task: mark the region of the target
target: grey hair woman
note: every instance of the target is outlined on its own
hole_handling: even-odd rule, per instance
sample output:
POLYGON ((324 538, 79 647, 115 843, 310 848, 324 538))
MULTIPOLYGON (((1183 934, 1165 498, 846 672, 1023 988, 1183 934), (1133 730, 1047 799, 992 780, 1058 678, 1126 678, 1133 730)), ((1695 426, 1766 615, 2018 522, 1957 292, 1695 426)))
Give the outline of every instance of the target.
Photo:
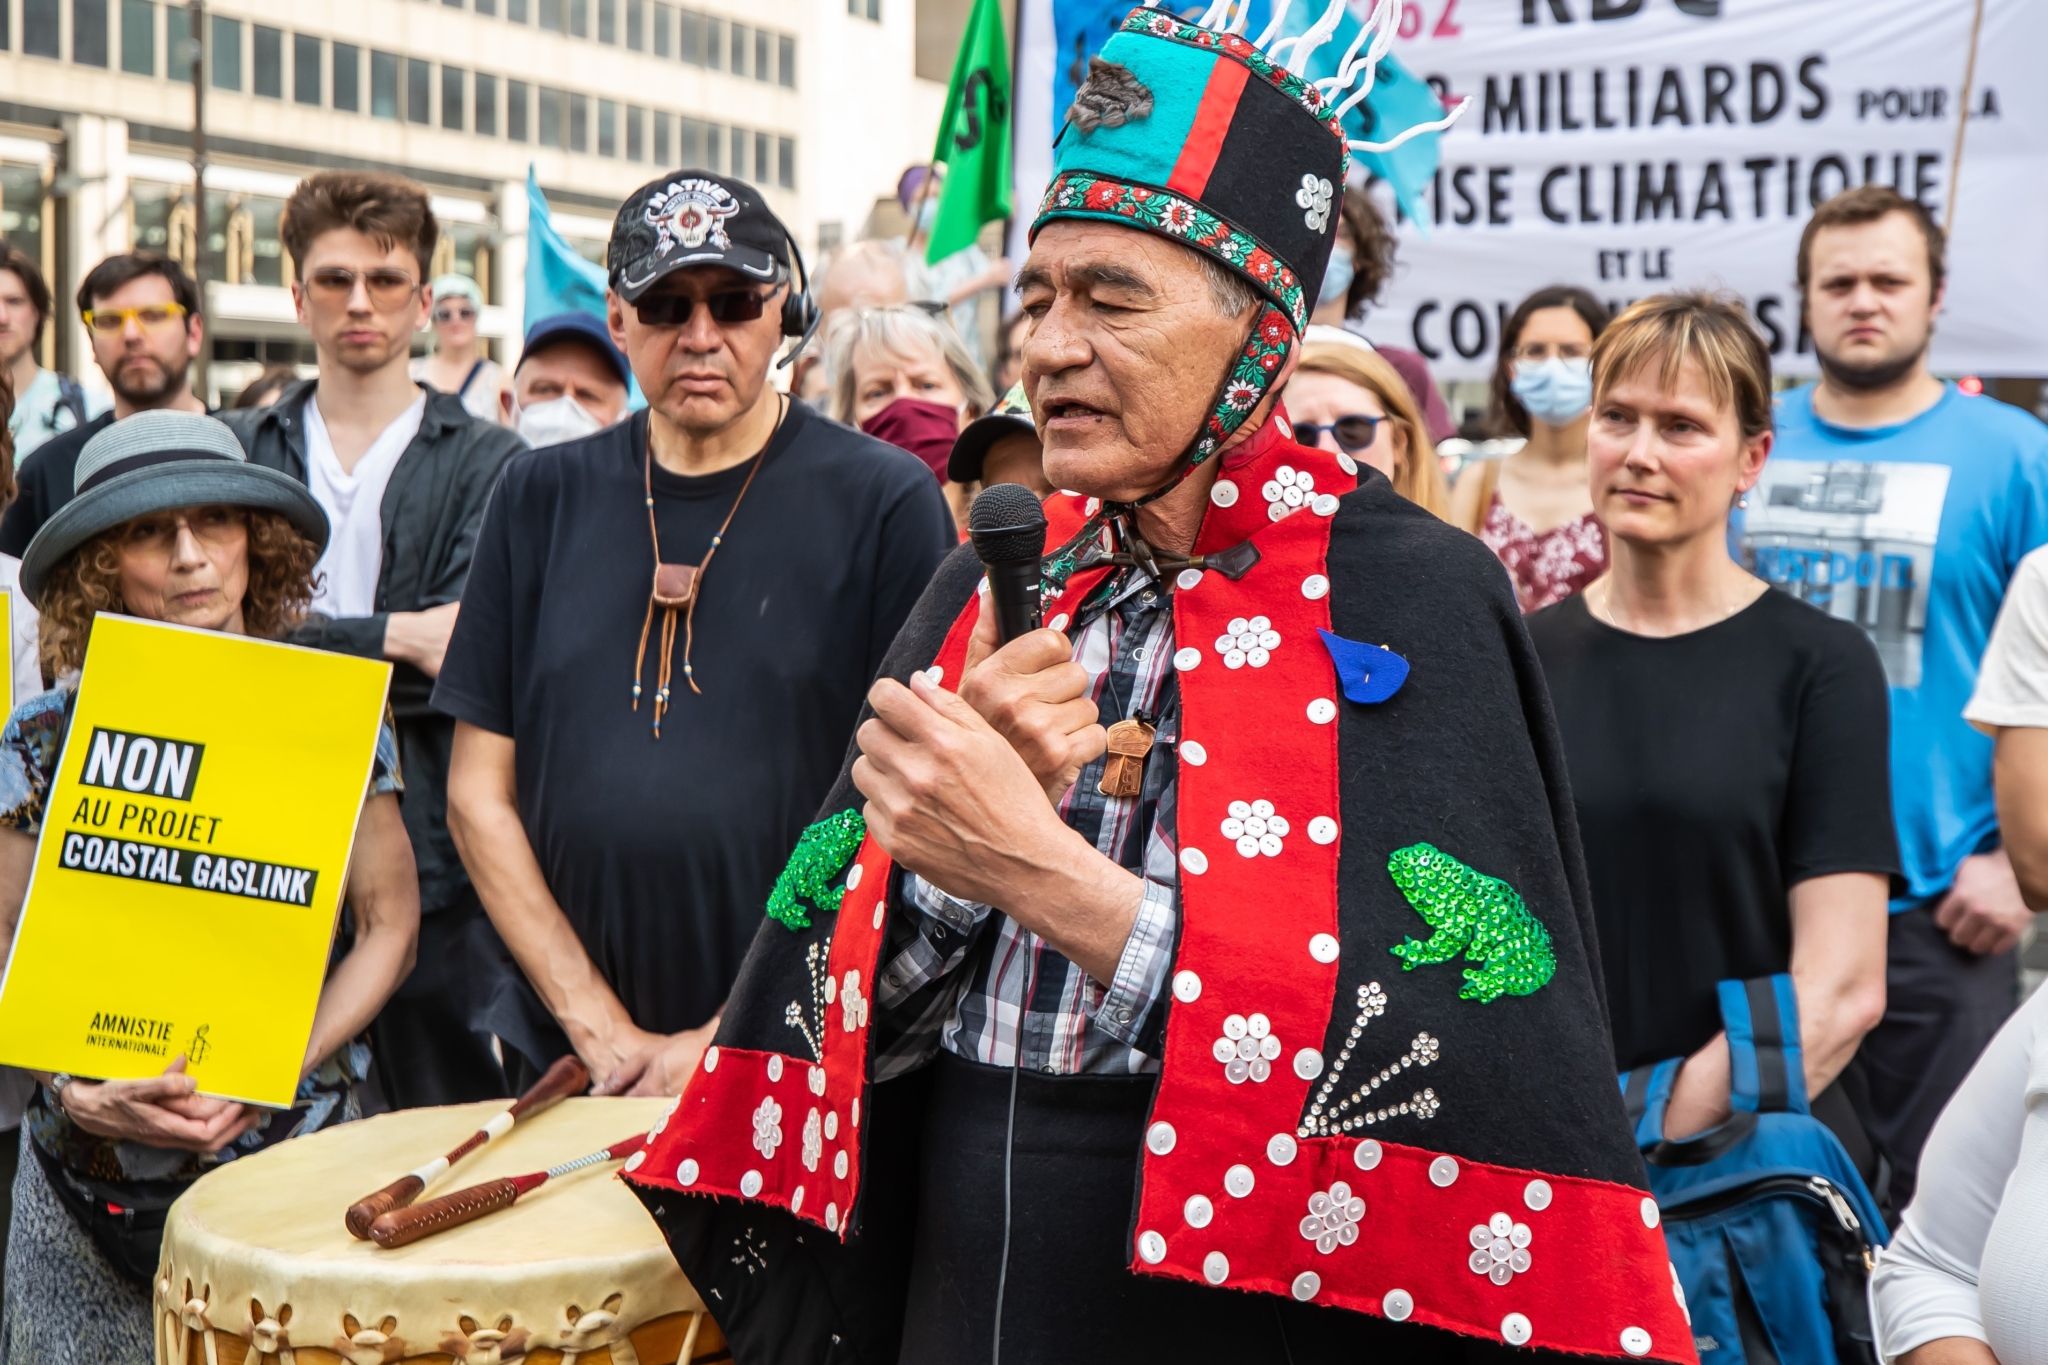
MULTIPOLYGON (((959 432, 994 406, 994 395, 987 380, 948 318, 921 305, 909 304, 840 313, 828 327, 826 364, 831 377, 832 417, 918 456, 944 484, 948 459, 959 432)), ((957 522, 964 525, 969 491, 966 485, 946 483, 946 493, 957 522)))

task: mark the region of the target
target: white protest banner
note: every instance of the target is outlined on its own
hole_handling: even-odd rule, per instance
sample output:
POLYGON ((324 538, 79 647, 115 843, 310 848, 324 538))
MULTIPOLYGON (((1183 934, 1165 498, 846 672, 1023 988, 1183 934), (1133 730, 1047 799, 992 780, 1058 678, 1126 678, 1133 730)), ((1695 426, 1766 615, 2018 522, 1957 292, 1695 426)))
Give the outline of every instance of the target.
POLYGON ((1490 373, 1502 319, 1525 294, 1550 283, 1580 284, 1614 304, 1675 287, 1716 284, 1742 295, 1755 316, 1783 373, 1812 373, 1816 362, 1800 328, 1794 263, 1800 232, 1815 203, 1868 180, 1892 185, 1954 223, 1948 297, 1931 356, 1938 372, 2048 376, 2048 85, 2037 69, 2048 48, 2048 4, 2038 0, 1982 0, 1974 72, 1968 70, 1980 5, 1969 0, 1409 0, 1396 52, 1409 69, 1473 104, 1442 141, 1428 236, 1403 223, 1396 278, 1366 326, 1375 341, 1421 350, 1440 379, 1478 379, 1490 373), (1966 73, 1971 77, 1959 184, 1952 184, 1966 73))

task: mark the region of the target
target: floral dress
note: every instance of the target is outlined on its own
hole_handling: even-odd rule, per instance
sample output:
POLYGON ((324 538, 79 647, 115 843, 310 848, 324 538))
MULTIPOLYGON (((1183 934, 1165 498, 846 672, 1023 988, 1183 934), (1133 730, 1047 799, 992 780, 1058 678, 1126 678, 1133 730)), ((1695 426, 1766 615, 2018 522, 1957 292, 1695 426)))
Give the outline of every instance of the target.
POLYGON ((1606 532, 1592 511, 1573 521, 1539 534, 1508 510, 1495 492, 1478 535, 1508 571, 1522 611, 1527 614, 1576 594, 1606 571, 1608 560, 1606 532))

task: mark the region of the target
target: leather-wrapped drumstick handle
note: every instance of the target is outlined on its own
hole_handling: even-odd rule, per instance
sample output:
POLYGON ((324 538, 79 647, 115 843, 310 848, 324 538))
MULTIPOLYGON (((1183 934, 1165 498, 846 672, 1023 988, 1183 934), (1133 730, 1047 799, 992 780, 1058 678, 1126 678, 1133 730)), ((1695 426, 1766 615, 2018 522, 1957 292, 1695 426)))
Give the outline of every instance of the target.
POLYGON ((520 1182, 512 1178, 502 1178, 473 1186, 413 1206, 395 1209, 380 1215, 369 1227, 369 1240, 386 1249, 401 1247, 428 1235, 469 1222, 512 1204, 522 1192, 520 1182))
POLYGON ((536 1113, 562 1099, 589 1089, 589 1071, 573 1053, 557 1060, 538 1081, 513 1104, 444 1156, 402 1177, 349 1207, 345 1214, 345 1226, 358 1239, 371 1239, 371 1226, 382 1214, 411 1205, 428 1183, 464 1157, 510 1129, 519 1120, 536 1113))

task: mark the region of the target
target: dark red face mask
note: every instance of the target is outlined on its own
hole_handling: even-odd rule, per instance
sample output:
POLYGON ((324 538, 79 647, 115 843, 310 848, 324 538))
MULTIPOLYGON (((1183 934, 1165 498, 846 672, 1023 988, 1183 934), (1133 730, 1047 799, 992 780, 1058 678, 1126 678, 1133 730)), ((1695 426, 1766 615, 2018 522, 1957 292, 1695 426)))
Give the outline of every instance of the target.
POLYGON ((941 482, 945 482, 948 459, 960 431, 958 410, 947 405, 911 398, 899 398, 860 424, 864 432, 907 451, 921 459, 941 482))

